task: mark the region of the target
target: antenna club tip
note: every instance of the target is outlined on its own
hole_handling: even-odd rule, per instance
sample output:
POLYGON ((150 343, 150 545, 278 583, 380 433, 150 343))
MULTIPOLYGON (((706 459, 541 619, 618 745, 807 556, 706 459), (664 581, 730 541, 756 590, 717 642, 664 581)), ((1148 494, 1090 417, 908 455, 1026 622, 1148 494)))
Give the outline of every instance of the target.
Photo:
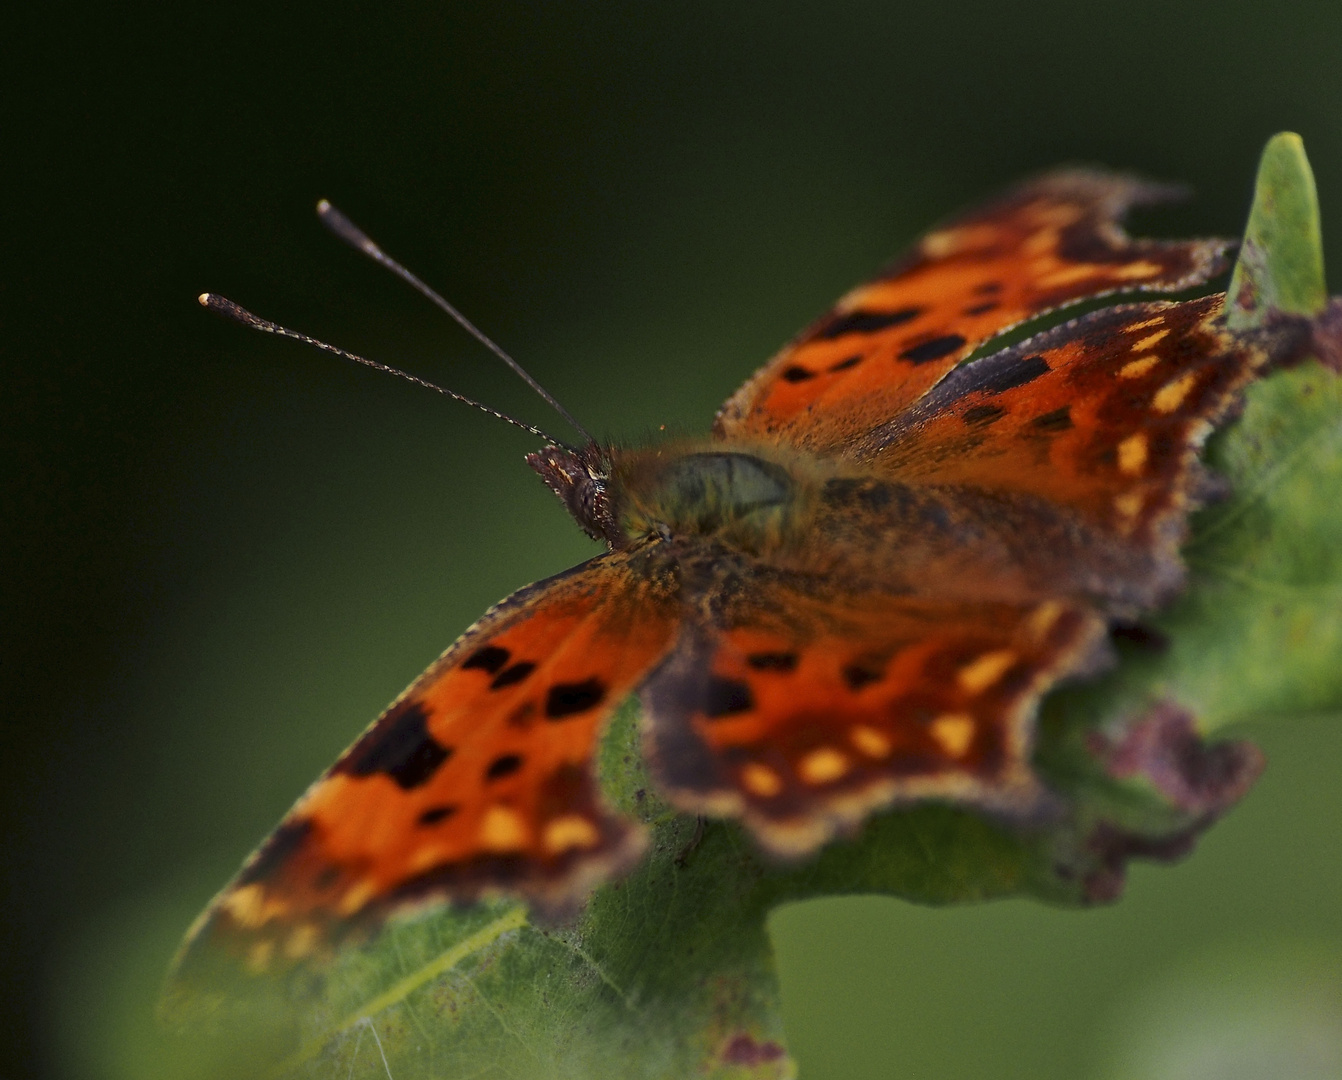
POLYGON ((204 307, 210 307, 213 297, 209 292, 203 292, 196 297, 199 304, 204 307))
POLYGON ((316 211, 319 216, 324 216, 330 212, 333 208, 329 200, 321 197, 316 204, 316 211))

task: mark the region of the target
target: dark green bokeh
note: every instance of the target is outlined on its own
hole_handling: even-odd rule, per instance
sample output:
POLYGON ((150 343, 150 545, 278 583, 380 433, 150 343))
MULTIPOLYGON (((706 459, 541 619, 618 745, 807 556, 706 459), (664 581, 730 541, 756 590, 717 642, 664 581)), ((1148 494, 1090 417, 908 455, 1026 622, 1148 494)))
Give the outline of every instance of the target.
MULTIPOLYGON (((541 404, 423 304, 323 235, 310 213, 317 196, 329 196, 511 348, 589 427, 629 439, 658 428, 702 430, 719 401, 780 342, 937 217, 1025 173, 1062 160, 1093 160, 1191 183, 1198 202, 1143 220, 1164 233, 1239 232, 1263 138, 1284 127, 1303 133, 1318 179, 1329 261, 1342 265, 1342 108, 1342 9, 1323 3, 995 4, 963 0, 933 5, 503 5, 30 8, 6 32, 6 266, 0 285, 3 373, 3 660, 4 991, 0 1075, 133 1076, 152 989, 178 930, 338 749, 478 613, 511 588, 575 561, 589 548, 519 459, 529 439, 400 384, 208 319, 192 302, 206 288, 557 428, 541 404)), ((1264 783, 1184 867, 1136 873, 1128 899, 1109 912, 1067 913, 1019 904, 938 913, 881 900, 805 904, 775 917, 792 1045, 807 1077, 1105 1077, 1126 1039, 1108 1028, 1203 956, 1244 945, 1246 959, 1300 949, 1335 958, 1341 936, 1336 717, 1256 729, 1273 758, 1264 783)))

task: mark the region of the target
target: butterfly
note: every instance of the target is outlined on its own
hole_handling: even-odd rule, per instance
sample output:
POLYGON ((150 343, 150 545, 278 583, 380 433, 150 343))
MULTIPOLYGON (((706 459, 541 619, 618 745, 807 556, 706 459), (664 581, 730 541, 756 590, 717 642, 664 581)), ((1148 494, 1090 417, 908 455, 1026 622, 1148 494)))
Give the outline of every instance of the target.
POLYGON ((1067 305, 1115 293, 1176 292, 1206 283, 1225 269, 1228 242, 1133 240, 1119 226, 1129 207, 1167 200, 1173 190, 1116 173, 1066 169, 1034 179, 926 234, 905 257, 848 294, 759 370, 720 408, 708 437, 639 447, 549 443, 526 460, 604 553, 504 599, 472 626, 318 779, 195 924, 186 951, 223 942, 259 971, 312 956, 352 929, 371 927, 408 906, 502 895, 524 899, 542 917, 573 913, 594 887, 630 869, 645 846, 643 829, 604 804, 593 764, 604 726, 624 700, 637 694, 648 770, 661 797, 682 812, 738 820, 767 853, 800 859, 890 806, 936 799, 1028 821, 1050 798, 1030 763, 1039 698, 1062 680, 1094 674, 1111 661, 1109 630, 1167 602, 1185 581, 1178 550, 1189 511, 1214 488, 1196 458, 1204 438, 1235 409, 1244 386, 1301 347, 1297 333, 1227 331, 1224 294, 1106 306, 1002 349, 964 361, 1005 331, 1067 305))

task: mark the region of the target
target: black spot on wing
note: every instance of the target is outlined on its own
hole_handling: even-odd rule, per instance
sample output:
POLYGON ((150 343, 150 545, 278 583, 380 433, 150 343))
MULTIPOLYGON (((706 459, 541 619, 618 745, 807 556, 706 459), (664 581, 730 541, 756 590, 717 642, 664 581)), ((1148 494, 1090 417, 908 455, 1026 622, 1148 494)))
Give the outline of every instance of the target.
POLYGON ((828 369, 831 372, 837 372, 850 369, 862 361, 863 357, 860 355, 852 355, 830 365, 828 369))
POLYGON ((985 370, 983 380, 977 383, 975 388, 986 394, 997 394, 1024 385, 1045 374, 1051 370, 1043 356, 1034 355, 1023 357, 1003 357, 1001 362, 996 364, 989 370, 985 370))
POLYGON ((238 877, 237 885, 241 886, 272 878, 283 865, 304 846, 313 829, 313 823, 305 818, 283 823, 272 833, 238 877))
POLYGON ((1171 643, 1167 635, 1150 624, 1132 621, 1116 621, 1110 625, 1110 634, 1113 639, 1125 642, 1147 652, 1159 655, 1168 651, 1171 643))
POLYGON ((749 685, 742 681, 710 675, 703 685, 700 706, 707 719, 716 719, 748 711, 754 707, 754 701, 749 685))
POLYGON ((530 727, 534 718, 537 708, 535 701, 523 701, 520 705, 516 706, 508 716, 508 724, 513 727, 519 728, 524 730, 530 727))
POLYGON ((493 645, 486 645, 479 649, 466 659, 461 665, 462 669, 481 669, 492 675, 497 673, 507 664, 511 654, 508 649, 493 645))
POLYGON ((959 366, 950 372, 917 402, 868 434, 870 445, 878 448, 891 445, 904 439, 929 418, 966 405, 973 394, 994 395, 1030 382, 1052 370, 1045 358, 1052 350, 1081 341, 1100 345, 1112 341, 1114 332, 1127 326, 1135 317, 1132 305, 1100 310, 1044 332, 1017 345, 959 366))
POLYGON ((995 294, 1001 292, 1003 288, 1003 284, 999 282, 991 281, 980 284, 974 288, 974 293, 983 295, 995 294))
POLYGON ((955 353, 966 344, 966 339, 958 333, 935 338, 904 350, 898 357, 916 365, 933 361, 955 353))
POLYGON ((785 651, 771 651, 748 654, 746 658, 747 664, 753 669, 763 671, 790 672, 796 669, 799 657, 795 652, 785 651))
POLYGON ((817 373, 799 365, 792 365, 781 372, 781 378, 790 383, 797 383, 811 379, 816 377, 817 373))
POLYGON ((426 809, 419 814, 417 821, 420 826, 432 826, 445 820, 457 812, 458 807, 454 805, 437 805, 426 809))
POLYGON ((320 870, 313 879, 312 884, 315 891, 324 892, 334 887, 342 876, 339 868, 335 866, 327 866, 320 870))
POLYGON ((513 774, 521 768, 523 759, 519 754, 507 754, 494 759, 487 768, 485 775, 486 780, 493 781, 513 774))
POLYGON ((1064 406, 1048 413, 1040 415, 1030 422, 1035 429, 1047 432, 1058 432, 1070 429, 1073 425, 1070 416, 1070 406, 1064 406))
POLYGON ((1006 415, 1006 410, 998 406, 992 405, 978 405, 968 409, 962 414, 962 418, 965 423, 972 426, 985 427, 1006 415))
POLYGON ((490 683, 490 690, 498 690, 521 682, 535 670, 537 664, 527 661, 521 661, 500 671, 490 683))
POLYGON ((548 691, 545 708, 546 717, 553 720, 560 720, 586 711, 600 704, 606 696, 606 688, 599 678, 593 677, 581 682, 553 685, 548 691))
POLYGON ((853 663, 844 666, 841 672, 843 678, 849 689, 855 692, 870 684, 881 680, 883 673, 870 666, 859 663, 853 663))
POLYGON ((370 732, 359 741, 335 767, 334 772, 361 777, 382 773, 389 776, 405 791, 423 785, 451 755, 452 749, 438 743, 427 731, 427 716, 420 702, 409 700, 394 706, 370 732))
POLYGON ((838 315, 820 327, 812 336, 811 340, 832 340, 845 335, 857 333, 872 333, 910 322, 923 314, 924 308, 911 307, 888 312, 857 310, 838 315))
POLYGON ((1000 306, 999 301, 988 301, 974 305, 963 310, 963 314, 967 316, 975 316, 983 314, 993 310, 1000 306))

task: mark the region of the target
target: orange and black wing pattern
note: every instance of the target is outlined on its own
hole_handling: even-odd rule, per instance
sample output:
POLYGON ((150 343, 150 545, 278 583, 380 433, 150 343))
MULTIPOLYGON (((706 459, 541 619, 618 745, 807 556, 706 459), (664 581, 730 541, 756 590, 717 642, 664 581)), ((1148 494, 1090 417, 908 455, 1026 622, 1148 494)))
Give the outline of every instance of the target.
POLYGON ((767 850, 784 857, 799 857, 857 826, 873 810, 917 800, 940 799, 1028 818, 1048 803, 1030 764, 1038 696, 1065 675, 1092 670, 1105 659, 1102 620, 1082 606, 1047 600, 1024 604, 943 600, 912 596, 842 596, 788 588, 771 575, 767 605, 739 601, 717 619, 688 626, 674 655, 643 687, 647 755, 659 789, 681 810, 740 818, 767 850))
POLYGON ((308 791, 201 918, 185 946, 185 961, 199 948, 223 944, 256 972, 310 958, 348 931, 371 925, 404 906, 437 898, 464 900, 503 892, 524 897, 544 913, 571 910, 601 878, 628 867, 642 849, 641 832, 603 807, 594 772, 596 742, 607 718, 673 644, 677 623, 669 586, 635 554, 601 555, 562 575, 522 590, 493 609, 398 699, 308 791))
POLYGON ((1117 292, 1182 290, 1202 283, 1224 270, 1227 242, 1211 240, 1172 242, 1128 238, 1118 224, 1129 207, 1169 200, 1178 190, 1115 174, 1071 169, 1044 175, 926 235, 912 253, 878 278, 854 290, 753 376, 719 411, 714 432, 725 439, 777 439, 813 451, 842 453, 915 401, 976 348, 1011 327, 1074 302, 1117 292))
POLYGON ((1141 606, 1153 606, 1179 584, 1177 547, 1184 534, 1187 512, 1196 506, 1209 478, 1197 459, 1206 436, 1238 406, 1242 389, 1274 364, 1290 359, 1308 344, 1302 327, 1289 324, 1252 335, 1230 333, 1225 325, 1222 293, 1179 303, 1161 301, 1104 308, 956 369, 909 409, 870 432, 863 450, 875 473, 930 491, 989 493, 1018 507, 1044 506, 1155 560, 1133 561, 1132 570, 1142 579, 1125 583, 1121 566, 1106 565, 1109 589, 1141 597, 1141 606), (1155 589, 1142 597, 1143 582, 1155 589))

